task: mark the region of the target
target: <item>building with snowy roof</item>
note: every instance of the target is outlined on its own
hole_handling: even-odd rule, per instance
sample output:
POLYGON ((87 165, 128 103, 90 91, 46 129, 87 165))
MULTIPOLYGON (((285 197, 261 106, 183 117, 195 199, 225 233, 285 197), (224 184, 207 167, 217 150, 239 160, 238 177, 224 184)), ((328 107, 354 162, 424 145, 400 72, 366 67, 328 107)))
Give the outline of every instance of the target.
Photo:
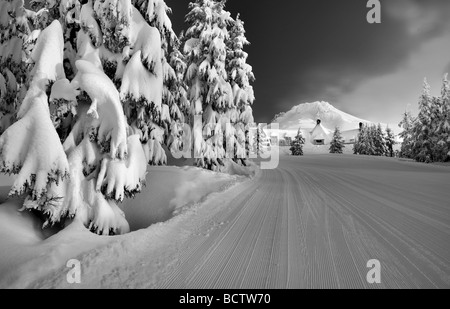
POLYGON ((333 132, 323 126, 320 119, 317 119, 317 124, 314 128, 310 133, 310 140, 313 145, 325 145, 330 143, 332 139, 333 133, 333 132))

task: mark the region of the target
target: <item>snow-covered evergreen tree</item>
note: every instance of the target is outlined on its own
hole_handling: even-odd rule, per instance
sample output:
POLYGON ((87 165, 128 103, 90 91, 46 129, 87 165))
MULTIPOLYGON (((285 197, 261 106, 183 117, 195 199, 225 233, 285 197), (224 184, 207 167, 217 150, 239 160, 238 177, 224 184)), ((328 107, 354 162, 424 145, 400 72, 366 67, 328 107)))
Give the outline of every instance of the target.
POLYGON ((385 155, 389 157, 393 157, 394 155, 394 146, 396 143, 395 136, 392 130, 388 127, 387 126, 386 133, 384 139, 386 147, 385 151, 385 155))
POLYGON ((10 194, 26 194, 24 208, 40 210, 49 217, 46 224, 52 224, 74 216, 92 230, 100 234, 114 234, 127 232, 129 227, 117 203, 138 193, 144 184, 148 163, 157 164, 165 163, 166 158, 161 146, 164 133, 160 126, 170 112, 162 104, 164 78, 161 30, 168 31, 170 23, 164 1, 98 0, 94 1, 58 0, 45 3, 43 7, 48 13, 48 25, 39 35, 31 56, 34 66, 30 74, 30 86, 17 114, 18 121, 6 130, 0 138, 2 172, 18 174, 10 194))
POLYGON ((189 115, 190 104, 187 98, 187 87, 184 81, 186 66, 184 55, 180 52, 178 44, 175 44, 170 55, 169 66, 167 66, 169 74, 168 73, 169 78, 166 77, 163 99, 169 108, 170 120, 171 118, 170 125, 166 131, 166 145, 168 146, 172 153, 176 153, 182 149, 187 137, 182 135, 186 132, 185 126, 190 122, 189 115))
POLYGON ((303 145, 305 144, 305 140, 300 129, 299 129, 297 134, 294 140, 292 141, 291 145, 290 150, 293 156, 302 156, 303 154, 303 145))
POLYGON ((422 94, 420 98, 419 105, 419 114, 413 128, 413 136, 412 155, 415 160, 421 162, 433 162, 434 158, 432 148, 432 120, 431 116, 432 106, 434 104, 434 100, 431 94, 430 86, 425 79, 424 81, 422 94))
POLYGON ((368 129, 368 136, 366 140, 366 155, 376 155, 377 153, 376 147, 377 133, 376 127, 375 125, 371 125, 368 129))
POLYGON ((450 87, 449 82, 447 78, 448 75, 446 74, 443 79, 443 83, 440 97, 433 100, 434 103, 431 110, 432 118, 432 139, 433 143, 432 148, 434 160, 444 162, 450 160, 450 120, 449 116, 450 108, 450 87))
POLYGON ((329 149, 330 153, 334 153, 341 154, 343 153, 343 148, 345 148, 344 141, 342 137, 341 133, 338 127, 336 127, 334 132, 333 137, 331 141, 330 147, 329 149))
POLYGON ((374 139, 373 143, 374 145, 375 151, 374 155, 379 156, 383 156, 386 154, 386 150, 385 135, 381 126, 381 124, 378 124, 376 128, 374 128, 374 139))
MULTIPOLYGON (((235 20, 231 20, 232 25, 229 34, 229 38, 226 43, 228 48, 226 66, 229 79, 233 92, 234 104, 234 108, 229 111, 229 118, 234 128, 234 138, 228 139, 229 142, 235 140, 233 158, 235 162, 242 162, 245 166, 245 160, 251 147, 251 141, 249 135, 249 126, 254 122, 252 109, 251 106, 255 100, 253 88, 250 84, 255 78, 251 67, 247 62, 248 54, 243 50, 244 46, 250 44, 245 36, 244 22, 240 19, 238 14, 235 20)), ((232 143, 228 143, 227 146, 233 147, 232 143)))
POLYGON ((354 152, 355 154, 366 155, 373 155, 374 153, 373 140, 373 126, 364 125, 361 129, 358 136, 358 140, 354 147, 354 152))
POLYGON ((416 120, 414 119, 409 111, 405 111, 403 115, 402 121, 399 123, 399 127, 403 129, 402 131, 399 135, 403 140, 401 145, 400 156, 400 157, 405 158, 412 158, 413 133, 414 124, 416 120))
POLYGON ((364 126, 361 126, 358 133, 356 140, 353 146, 353 154, 361 154, 362 148, 362 141, 364 132, 364 126))
POLYGON ((357 140, 353 148, 354 154, 367 155, 377 155, 376 145, 377 141, 377 127, 374 125, 364 125, 360 130, 357 140))
POLYGON ((27 74, 31 66, 31 50, 40 31, 37 27, 38 19, 42 11, 38 13, 29 10, 24 7, 24 0, 2 0, 0 3, 0 102, 0 134, 4 132, 16 119, 16 112, 27 91, 29 82, 27 74))
POLYGON ((264 153, 267 147, 265 144, 267 137, 262 125, 258 124, 256 127, 256 131, 254 135, 253 136, 253 143, 252 141, 253 152, 257 154, 255 155, 261 155, 259 154, 264 153))
MULTIPOLYGON (((229 82, 226 67, 227 48, 226 43, 229 38, 228 25, 231 21, 230 14, 224 10, 225 1, 198 0, 189 4, 190 11, 186 16, 186 22, 189 26, 184 39, 184 52, 187 64, 186 81, 189 89, 188 98, 191 103, 191 112, 193 116, 202 116, 202 128, 194 128, 194 155, 197 159, 197 165, 209 169, 218 169, 226 155, 224 147, 224 138, 234 138, 234 130, 225 124, 231 122, 230 118, 236 117, 233 91, 229 82)), ((234 145, 229 140, 225 142, 234 145)))
MULTIPOLYGON (((180 42, 172 29, 172 24, 168 16, 171 10, 163 0, 132 0, 132 2, 145 18, 149 25, 158 29, 161 37, 161 51, 163 75, 163 89, 161 111, 161 118, 156 128, 163 136, 164 142, 174 153, 182 147, 185 118, 187 114, 188 105, 186 88, 183 80, 186 69, 185 59, 179 49, 180 42)), ((154 164, 158 164, 162 162, 154 162, 154 164)))

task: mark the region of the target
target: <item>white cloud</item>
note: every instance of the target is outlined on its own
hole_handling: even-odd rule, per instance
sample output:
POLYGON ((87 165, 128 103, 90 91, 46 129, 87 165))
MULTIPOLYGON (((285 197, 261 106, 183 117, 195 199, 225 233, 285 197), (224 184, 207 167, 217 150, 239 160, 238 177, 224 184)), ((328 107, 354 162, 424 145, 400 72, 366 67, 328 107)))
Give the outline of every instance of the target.
POLYGON ((425 0, 418 1, 414 0, 395 0, 393 1, 387 1, 383 3, 386 14, 390 17, 403 22, 406 24, 408 31, 411 36, 419 36, 426 35, 434 31, 442 28, 442 24, 449 24, 448 13, 450 9, 450 1, 432 0, 423 1, 425 0))
POLYGON ((379 122, 387 122, 394 123, 398 122, 404 109, 411 109, 412 113, 417 113, 417 104, 421 89, 423 78, 427 77, 428 81, 432 87, 433 94, 438 95, 442 84, 443 71, 450 59, 450 41, 446 35, 432 39, 411 54, 406 64, 394 72, 388 74, 383 76, 372 78, 364 81, 353 91, 347 94, 343 94, 336 103, 340 105, 345 106, 356 116, 379 122))

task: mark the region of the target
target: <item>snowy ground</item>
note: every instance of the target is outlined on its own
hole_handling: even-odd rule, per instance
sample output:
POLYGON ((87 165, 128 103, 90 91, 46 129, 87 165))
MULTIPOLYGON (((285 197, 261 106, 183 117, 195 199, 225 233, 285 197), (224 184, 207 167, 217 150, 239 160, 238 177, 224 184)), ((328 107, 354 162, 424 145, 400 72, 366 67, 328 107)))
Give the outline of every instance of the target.
MULTIPOLYGON (((219 185, 220 191, 202 197, 200 203, 190 203, 169 220, 120 237, 100 237, 90 234, 76 224, 50 238, 44 239, 30 218, 15 214, 8 204, 0 206, 0 287, 53 287, 76 288, 84 287, 221 288, 450 288, 450 282, 450 167, 426 165, 396 159, 343 155, 320 154, 301 157, 282 156, 279 169, 262 171, 250 180, 235 176, 221 176, 229 180, 219 185), (72 258, 80 260, 82 267, 82 284, 70 286, 66 280, 67 269, 64 262, 72 258), (366 280, 367 260, 378 259, 381 263, 381 285, 369 285, 366 280)), ((143 196, 135 210, 145 216, 145 200, 151 201, 152 196, 143 196)), ((207 184, 220 177, 216 173, 207 184)), ((166 172, 175 177, 179 171, 166 172)), ((167 193, 166 201, 174 193, 167 193)))

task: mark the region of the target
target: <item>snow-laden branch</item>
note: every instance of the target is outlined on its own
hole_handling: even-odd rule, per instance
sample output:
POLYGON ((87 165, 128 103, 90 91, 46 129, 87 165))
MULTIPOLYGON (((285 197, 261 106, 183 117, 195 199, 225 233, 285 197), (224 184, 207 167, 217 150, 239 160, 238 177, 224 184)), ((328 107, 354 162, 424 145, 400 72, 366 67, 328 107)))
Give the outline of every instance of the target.
POLYGON ((28 92, 18 113, 19 120, 10 127, 0 138, 0 150, 1 172, 18 174, 11 190, 10 194, 22 194, 27 190, 31 190, 31 195, 34 200, 40 199, 47 191, 48 184, 53 182, 57 183, 69 175, 69 168, 67 159, 60 141, 51 121, 46 92, 49 82, 65 77, 62 69, 63 51, 64 42, 62 36, 62 28, 58 21, 54 21, 40 35, 33 52, 32 57, 36 64, 33 71, 33 78, 28 92))
POLYGON ((88 112, 94 119, 92 126, 97 132, 96 140, 99 145, 103 145, 105 149, 109 149, 110 158, 116 158, 124 159, 127 153, 127 136, 126 131, 127 125, 122 106, 120 101, 119 94, 112 81, 99 69, 93 66, 90 62, 83 60, 78 60, 76 64, 78 72, 73 81, 75 88, 79 88, 87 93, 93 102, 88 112))

